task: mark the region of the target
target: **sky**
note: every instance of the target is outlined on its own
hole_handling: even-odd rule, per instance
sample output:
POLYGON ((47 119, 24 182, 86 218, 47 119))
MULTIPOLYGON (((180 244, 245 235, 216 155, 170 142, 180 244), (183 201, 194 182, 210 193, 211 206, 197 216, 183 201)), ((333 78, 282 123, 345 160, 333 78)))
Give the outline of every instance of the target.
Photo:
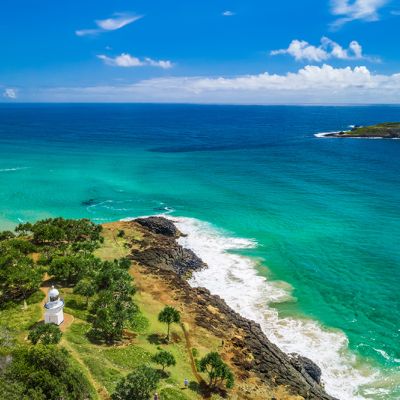
POLYGON ((155 102, 261 104, 327 104, 400 103, 400 0, 185 0, 2 0, 0 8, 0 102, 155 102))

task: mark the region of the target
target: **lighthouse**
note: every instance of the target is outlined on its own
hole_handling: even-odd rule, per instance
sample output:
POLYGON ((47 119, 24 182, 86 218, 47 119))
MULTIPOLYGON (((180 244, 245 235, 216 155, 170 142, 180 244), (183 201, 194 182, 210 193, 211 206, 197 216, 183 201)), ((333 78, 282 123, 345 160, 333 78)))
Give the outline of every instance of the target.
POLYGON ((64 306, 64 301, 60 298, 58 290, 52 286, 48 294, 48 301, 44 304, 45 310, 45 323, 53 323, 59 326, 64 320, 63 310, 64 306))

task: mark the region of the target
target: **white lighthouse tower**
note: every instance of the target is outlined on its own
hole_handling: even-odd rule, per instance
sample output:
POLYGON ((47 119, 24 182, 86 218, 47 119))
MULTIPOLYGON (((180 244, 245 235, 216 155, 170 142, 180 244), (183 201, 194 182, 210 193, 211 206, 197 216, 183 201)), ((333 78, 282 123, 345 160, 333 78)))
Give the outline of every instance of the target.
POLYGON ((45 323, 53 323, 59 325, 64 321, 63 309, 64 305, 64 301, 60 297, 58 291, 53 285, 48 293, 48 301, 44 304, 45 310, 45 323))

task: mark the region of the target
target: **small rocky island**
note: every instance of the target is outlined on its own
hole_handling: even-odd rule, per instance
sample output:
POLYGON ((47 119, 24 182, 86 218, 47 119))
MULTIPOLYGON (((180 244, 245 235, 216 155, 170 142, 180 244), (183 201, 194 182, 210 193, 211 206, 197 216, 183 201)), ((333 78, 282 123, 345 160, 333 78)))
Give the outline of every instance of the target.
POLYGON ((332 132, 316 134, 315 136, 329 138, 329 137, 340 138, 367 138, 396 139, 400 139, 400 122, 387 122, 369 126, 356 126, 348 131, 332 132))

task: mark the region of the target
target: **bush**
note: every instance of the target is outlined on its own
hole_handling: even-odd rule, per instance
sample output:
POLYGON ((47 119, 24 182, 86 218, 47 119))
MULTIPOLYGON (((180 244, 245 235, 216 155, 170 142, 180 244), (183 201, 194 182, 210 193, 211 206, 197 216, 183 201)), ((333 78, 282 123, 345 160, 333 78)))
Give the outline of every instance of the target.
POLYGON ((111 396, 112 400, 149 400, 152 392, 156 390, 159 379, 158 373, 153 369, 147 366, 141 366, 121 380, 118 384, 115 392, 111 396))
POLYGON ((28 340, 30 340, 32 344, 37 345, 35 344, 39 343, 46 345, 53 344, 57 344, 61 341, 62 333, 60 329, 56 324, 51 323, 49 324, 40 324, 35 326, 30 332, 28 336, 28 340))
POLYGON ((163 371, 164 371, 166 367, 172 366, 176 365, 176 361, 175 358, 172 353, 163 350, 156 353, 153 357, 153 361, 157 364, 161 365, 163 371))
POLYGON ((227 388, 232 388, 234 385, 234 378, 233 374, 226 363, 223 362, 220 355, 216 352, 209 353, 199 361, 198 365, 200 372, 206 372, 209 377, 209 385, 211 388, 215 388, 219 385, 224 383, 227 388))

